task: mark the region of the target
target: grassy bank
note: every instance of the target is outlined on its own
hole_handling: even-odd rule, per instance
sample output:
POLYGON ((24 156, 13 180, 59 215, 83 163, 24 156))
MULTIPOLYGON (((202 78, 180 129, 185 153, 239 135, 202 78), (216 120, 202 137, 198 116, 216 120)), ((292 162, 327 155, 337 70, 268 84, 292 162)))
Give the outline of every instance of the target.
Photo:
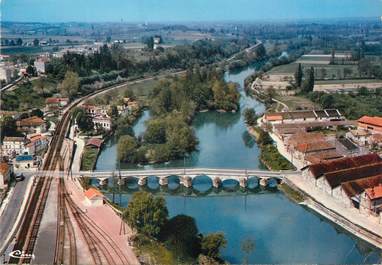
POLYGON ((288 198, 297 203, 303 202, 305 199, 303 195, 288 185, 284 183, 280 183, 282 184, 278 185, 278 189, 284 193, 288 198))
POLYGON ((261 151, 260 155, 260 159, 263 164, 270 170, 276 170, 274 171, 283 170, 292 170, 296 168, 284 157, 278 152, 277 148, 273 145, 273 141, 267 132, 258 127, 248 127, 249 132, 256 140, 259 145, 260 151, 261 151))
POLYGON ((81 170, 85 170, 85 171, 89 170, 93 170, 95 167, 96 163, 100 150, 100 149, 85 147, 83 151, 81 162, 81 170))

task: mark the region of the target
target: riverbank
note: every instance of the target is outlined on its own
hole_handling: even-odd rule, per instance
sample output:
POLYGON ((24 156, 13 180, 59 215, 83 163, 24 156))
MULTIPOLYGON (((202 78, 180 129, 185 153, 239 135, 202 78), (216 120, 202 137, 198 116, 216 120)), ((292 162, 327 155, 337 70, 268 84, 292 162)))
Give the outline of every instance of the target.
MULTIPOLYGON (((286 184, 297 192, 304 194, 306 198, 304 204, 331 221, 336 224, 339 225, 354 235, 381 249, 382 249, 382 227, 381 220, 376 217, 370 215, 362 214, 355 208, 347 207, 343 204, 333 199, 334 198, 321 191, 316 189, 304 181, 301 177, 295 176, 286 176, 286 184)), ((293 159, 286 149, 283 142, 273 133, 269 133, 270 136, 276 144, 279 153, 293 164, 296 168, 300 169, 306 165, 298 159, 293 159)))
POLYGON ((292 163, 291 163, 281 155, 271 141, 269 141, 270 137, 269 134, 258 127, 247 126, 248 133, 255 138, 257 143, 259 144, 260 149, 260 153, 259 160, 266 166, 268 170, 274 171, 283 170, 295 170, 295 168, 292 163))

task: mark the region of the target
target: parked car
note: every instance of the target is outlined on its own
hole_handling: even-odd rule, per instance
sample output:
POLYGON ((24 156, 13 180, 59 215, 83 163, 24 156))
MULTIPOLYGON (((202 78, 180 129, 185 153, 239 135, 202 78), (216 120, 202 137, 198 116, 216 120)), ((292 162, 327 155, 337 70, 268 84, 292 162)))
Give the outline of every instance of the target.
POLYGON ((15 179, 17 183, 18 182, 25 180, 25 176, 21 173, 21 174, 16 175, 15 179))

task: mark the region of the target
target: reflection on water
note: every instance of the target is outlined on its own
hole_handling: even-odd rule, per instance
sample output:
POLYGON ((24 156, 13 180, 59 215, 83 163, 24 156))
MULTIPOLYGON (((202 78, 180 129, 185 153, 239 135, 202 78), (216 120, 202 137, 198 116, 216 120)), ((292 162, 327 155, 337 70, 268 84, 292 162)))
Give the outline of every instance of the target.
MULTIPOLYGON (((334 224, 328 221, 314 212, 290 201, 281 193, 274 189, 263 189, 258 186, 258 181, 254 178, 249 180, 247 189, 243 190, 237 184, 230 181, 224 181, 221 189, 213 189, 210 178, 202 175, 193 180, 193 186, 190 190, 180 185, 178 177, 170 177, 168 187, 160 187, 157 177, 149 177, 147 185, 143 189, 162 196, 166 199, 170 215, 185 214, 194 217, 201 232, 205 233, 223 231, 228 241, 227 247, 222 253, 224 259, 231 263, 243 263, 246 254, 242 252, 240 245, 249 240, 255 242, 255 248, 248 256, 249 263, 375 263, 380 262, 381 252, 368 244, 355 238, 334 224)), ((264 111, 264 106, 257 101, 248 97, 241 90, 241 111, 237 113, 222 113, 210 112, 198 114, 193 123, 199 142, 198 151, 194 152, 187 158, 165 164, 145 166, 145 168, 160 167, 208 167, 231 168, 257 168, 261 166, 258 160, 259 150, 254 140, 248 135, 241 112, 245 107, 254 107, 258 113, 264 111)), ((111 170, 116 168, 116 148, 115 141, 111 140, 101 154, 97 164, 97 170, 111 170)), ((136 180, 132 179, 120 189, 121 193, 114 193, 114 200, 122 205, 126 206, 133 192, 142 189, 138 185, 136 180)), ((239 83, 242 89, 244 80, 255 68, 248 68, 233 74, 226 74, 226 80, 239 83)), ((142 117, 134 127, 137 136, 144 131, 144 123, 149 117, 149 112, 145 111, 142 117)), ((109 198, 113 198, 111 191, 113 181, 109 181, 109 187, 105 187, 105 192, 109 198)), ((129 165, 123 164, 121 168, 143 168, 137 165, 129 165)), ((118 186, 114 191, 119 191, 118 186)))

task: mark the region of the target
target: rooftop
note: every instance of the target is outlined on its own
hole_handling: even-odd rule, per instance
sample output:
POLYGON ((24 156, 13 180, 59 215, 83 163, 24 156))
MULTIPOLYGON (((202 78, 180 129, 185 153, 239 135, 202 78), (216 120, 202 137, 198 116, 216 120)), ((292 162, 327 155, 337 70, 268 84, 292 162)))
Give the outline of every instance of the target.
POLYGON ((325 177, 327 181, 332 188, 336 188, 344 182, 356 180, 368 177, 377 175, 382 174, 382 162, 376 162, 378 163, 364 165, 358 167, 348 168, 340 170, 327 173, 324 174, 325 177))
POLYGON ((42 118, 35 116, 34 116, 18 121, 17 120, 17 125, 20 126, 27 126, 25 127, 34 126, 39 126, 45 123, 45 122, 42 118))
POLYGON ((92 138, 88 140, 86 144, 86 146, 94 146, 98 148, 102 148, 101 147, 103 143, 103 140, 98 138, 92 138))
POLYGON ((0 165, 0 173, 3 175, 7 173, 9 169, 9 167, 8 163, 4 162, 1 162, 0 165))
POLYGON ((62 102, 66 101, 70 101, 69 100, 68 98, 62 98, 56 97, 58 98, 52 97, 51 98, 47 98, 45 102, 47 103, 45 104, 53 104, 62 102))
POLYGON ((13 137, 5 136, 3 140, 3 142, 23 142, 25 141, 25 137, 13 137))
POLYGON ((357 167, 364 165, 376 163, 382 161, 382 159, 376 154, 372 153, 368 154, 354 157, 347 157, 339 159, 329 161, 325 161, 320 163, 310 165, 309 168, 310 171, 316 179, 320 178, 322 176, 326 173, 346 169, 357 167))
POLYGON ((16 157, 16 162, 29 161, 33 161, 33 156, 31 155, 19 155, 17 156, 16 157))
POLYGON ((85 191, 84 195, 89 199, 91 200, 92 199, 98 196, 103 197, 103 195, 98 189, 94 188, 90 188, 86 191, 85 191))
POLYGON ((379 183, 379 185, 371 188, 366 189, 365 191, 368 196, 371 200, 379 199, 382 198, 382 183, 379 183))
POLYGON ((366 189, 374 187, 380 185, 382 182, 382 174, 374 176, 373 176, 353 181, 346 182, 341 184, 342 187, 345 192, 349 198, 353 197, 362 193, 366 189))
POLYGON ((372 117, 368 116, 364 116, 362 117, 357 121, 361 123, 377 126, 380 127, 382 127, 382 117, 378 117, 376 116, 372 117))

